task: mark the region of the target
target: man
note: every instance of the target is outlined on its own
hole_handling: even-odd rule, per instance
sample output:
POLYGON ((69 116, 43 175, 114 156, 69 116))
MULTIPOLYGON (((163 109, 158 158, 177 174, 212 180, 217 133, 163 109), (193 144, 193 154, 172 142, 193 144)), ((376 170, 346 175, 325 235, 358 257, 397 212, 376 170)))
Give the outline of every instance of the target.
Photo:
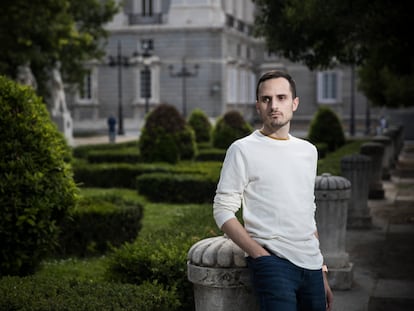
POLYGON ((317 151, 313 144, 290 135, 290 121, 299 104, 299 99, 296 95, 296 85, 291 76, 281 71, 271 71, 266 73, 259 79, 256 89, 256 109, 262 120, 262 127, 250 135, 235 142, 228 148, 214 202, 214 217, 218 226, 242 249, 246 252, 248 266, 252 273, 252 281, 260 302, 261 310, 281 311, 286 310, 310 310, 315 311, 332 310, 333 295, 328 283, 322 255, 320 251, 315 219, 314 191, 317 162, 317 151), (234 215, 242 205, 244 227, 234 215))

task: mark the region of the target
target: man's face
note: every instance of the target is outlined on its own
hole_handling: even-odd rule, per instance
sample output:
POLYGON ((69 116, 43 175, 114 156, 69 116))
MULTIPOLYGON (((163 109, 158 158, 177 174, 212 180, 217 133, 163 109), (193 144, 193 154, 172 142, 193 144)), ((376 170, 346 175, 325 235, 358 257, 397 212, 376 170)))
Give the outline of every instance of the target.
POLYGON ((293 98, 289 82, 284 78, 275 78, 264 81, 260 86, 258 93, 258 99, 256 102, 256 108, 262 120, 265 130, 272 132, 286 126, 288 127, 294 111, 297 109, 299 102, 299 97, 293 98))

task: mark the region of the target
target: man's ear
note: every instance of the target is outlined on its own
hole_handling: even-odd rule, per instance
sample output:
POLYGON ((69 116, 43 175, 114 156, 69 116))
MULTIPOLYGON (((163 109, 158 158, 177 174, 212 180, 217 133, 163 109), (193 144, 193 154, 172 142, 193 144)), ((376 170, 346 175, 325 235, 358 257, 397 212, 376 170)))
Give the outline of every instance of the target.
POLYGON ((296 111, 299 105, 299 97, 295 97, 293 101, 293 106, 292 108, 294 108, 291 110, 296 111))

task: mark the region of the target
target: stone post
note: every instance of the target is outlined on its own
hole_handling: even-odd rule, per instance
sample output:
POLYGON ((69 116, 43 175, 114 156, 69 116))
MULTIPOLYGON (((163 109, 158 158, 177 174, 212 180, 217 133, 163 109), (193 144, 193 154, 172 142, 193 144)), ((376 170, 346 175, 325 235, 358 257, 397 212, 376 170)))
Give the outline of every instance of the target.
POLYGON ((398 156, 403 146, 403 139, 404 141, 403 132, 403 126, 399 126, 399 127, 395 126, 391 126, 385 130, 383 135, 389 137, 390 137, 393 147, 393 157, 394 163, 398 160, 398 156))
POLYGON ((391 174, 391 168, 393 167, 395 162, 392 142, 390 137, 383 135, 378 135, 380 136, 375 136, 372 138, 372 142, 380 143, 384 145, 384 154, 382 164, 382 179, 385 180, 390 180, 391 174))
POLYGON ((195 308, 196 311, 258 311, 259 307, 251 284, 249 271, 246 264, 244 252, 231 240, 225 236, 220 236, 202 240, 193 245, 188 252, 188 262, 187 266, 188 278, 193 284, 194 288, 195 308))
POLYGON ((351 182, 351 194, 348 209, 347 224, 347 228, 362 229, 366 229, 371 227, 372 221, 369 208, 368 207, 368 199, 371 162, 370 157, 359 154, 355 154, 346 156, 341 159, 341 175, 351 182))
POLYGON ((332 289, 347 289, 351 288, 353 277, 353 264, 349 262, 349 256, 345 249, 348 203, 350 196, 351 181, 339 176, 333 176, 329 173, 325 173, 316 177, 315 186, 315 196, 317 208, 316 213, 316 219, 318 230, 321 250, 329 270, 328 275, 329 282, 332 289))
POLYGON ((383 144, 374 142, 368 142, 361 145, 360 149, 360 153, 363 155, 369 156, 371 160, 371 168, 369 190, 369 199, 384 199, 384 191, 382 181, 382 166, 384 154, 385 149, 383 144))

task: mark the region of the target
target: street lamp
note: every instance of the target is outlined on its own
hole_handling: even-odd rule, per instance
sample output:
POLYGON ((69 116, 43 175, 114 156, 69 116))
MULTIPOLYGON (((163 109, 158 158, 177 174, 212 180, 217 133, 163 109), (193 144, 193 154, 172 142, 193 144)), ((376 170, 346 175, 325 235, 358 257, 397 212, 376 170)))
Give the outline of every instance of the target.
POLYGON ((186 79, 190 77, 194 77, 198 75, 198 73, 199 65, 197 64, 194 65, 194 71, 192 72, 189 71, 186 66, 186 61, 184 57, 182 60, 182 66, 180 71, 174 73, 173 70, 173 65, 169 66, 170 75, 171 77, 175 77, 182 78, 182 91, 183 109, 182 113, 185 118, 187 114, 187 106, 186 99, 187 101, 186 86, 186 79))
POLYGON ((137 53, 133 53, 133 57, 122 56, 122 48, 121 43, 122 42, 118 41, 117 48, 117 56, 109 56, 109 63, 108 61, 109 66, 117 66, 118 72, 118 135, 125 135, 123 120, 123 114, 122 91, 122 67, 128 67, 135 63, 133 60, 137 53))
POLYGON ((152 50, 151 41, 147 40, 143 40, 141 45, 142 51, 143 49, 142 58, 142 62, 144 65, 144 69, 141 73, 140 79, 141 83, 141 97, 145 98, 145 113, 147 114, 149 111, 149 100, 151 97, 151 71, 149 65, 149 60, 152 55, 151 50, 152 50))

